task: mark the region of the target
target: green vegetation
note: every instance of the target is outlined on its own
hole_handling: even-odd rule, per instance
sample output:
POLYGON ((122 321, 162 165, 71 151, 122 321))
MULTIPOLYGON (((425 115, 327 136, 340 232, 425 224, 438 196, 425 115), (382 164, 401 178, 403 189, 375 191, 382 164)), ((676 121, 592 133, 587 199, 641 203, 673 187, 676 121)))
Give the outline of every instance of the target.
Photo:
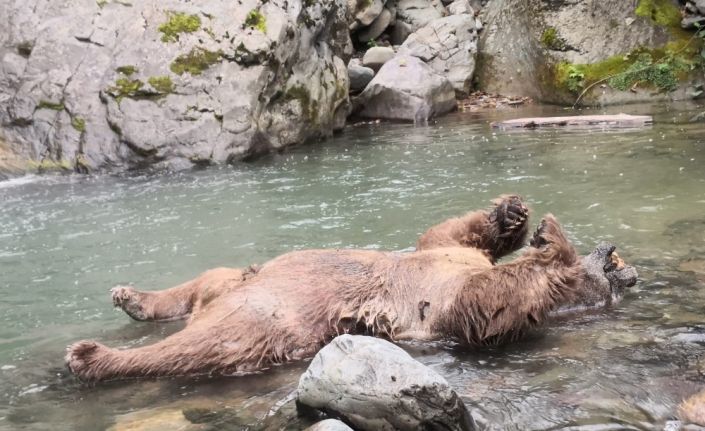
POLYGON ((192 33, 200 29, 201 23, 200 18, 196 15, 191 15, 179 12, 167 12, 168 21, 159 26, 158 29, 163 34, 161 40, 164 42, 175 42, 179 40, 179 35, 183 33, 192 33))
POLYGON ((590 64, 581 64, 559 63, 554 69, 555 84, 559 88, 563 88, 575 94, 594 85, 604 82, 616 89, 623 90, 628 90, 635 86, 651 88, 661 91, 672 91, 676 89, 679 81, 685 78, 689 72, 697 68, 701 68, 705 63, 705 56, 701 55, 703 42, 697 35, 686 38, 679 38, 659 48, 638 48, 627 54, 610 57, 602 61, 590 64))
POLYGON ((120 73, 129 77, 137 72, 138 72, 138 70, 135 66, 131 65, 124 65, 126 66, 121 66, 116 68, 116 72, 120 73))
POLYGON ((148 82, 154 89, 160 93, 165 94, 172 93, 174 89, 174 85, 171 79, 167 76, 156 76, 148 78, 148 82))
POLYGON ((66 108, 62 102, 55 103, 50 101, 45 100, 41 100, 37 105, 37 109, 48 109, 56 111, 62 111, 66 108))
POLYGON ((558 35, 557 30, 553 27, 549 27, 544 30, 541 36, 540 42, 547 48, 553 50, 564 50, 566 47, 566 43, 564 39, 558 35))
POLYGON ((119 104, 124 97, 129 97, 133 98, 139 95, 144 84, 142 81, 136 79, 134 80, 127 78, 118 78, 114 86, 109 88, 108 90, 111 94, 116 99, 119 104))
POLYGON ((199 75, 212 65, 219 62, 222 57, 222 52, 217 52, 209 51, 199 47, 193 49, 187 54, 178 56, 172 63, 170 67, 171 71, 179 75, 181 75, 186 72, 190 73, 192 75, 199 75))
POLYGON ((656 63, 650 53, 642 53, 637 58, 624 72, 608 80, 609 85, 615 88, 623 91, 628 89, 635 85, 643 85, 656 88, 661 91, 674 91, 678 86, 678 74, 690 69, 683 59, 677 56, 666 56, 656 63))
POLYGON ((81 117, 77 116, 73 116, 71 119, 71 124, 74 129, 80 132, 85 132, 86 128, 86 124, 85 120, 81 117))
POLYGON ((245 27, 251 27, 256 29, 262 32, 262 33, 266 33, 266 20, 264 16, 257 10, 253 8, 247 15, 244 23, 245 27))
POLYGON ((681 15, 678 7, 669 0, 639 0, 635 12, 637 16, 648 18, 658 25, 669 27, 680 27, 681 15))

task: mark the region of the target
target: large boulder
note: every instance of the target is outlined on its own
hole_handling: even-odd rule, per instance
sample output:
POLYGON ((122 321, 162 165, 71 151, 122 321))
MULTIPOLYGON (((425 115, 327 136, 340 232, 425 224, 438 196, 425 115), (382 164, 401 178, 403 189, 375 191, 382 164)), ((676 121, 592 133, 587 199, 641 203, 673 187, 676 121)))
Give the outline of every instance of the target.
MULTIPOLYGON (((548 2, 540 0, 492 0, 483 11, 484 29, 480 36, 478 65, 476 75, 479 88, 488 92, 514 96, 528 96, 541 101, 572 104, 584 89, 591 87, 582 100, 587 103, 607 104, 686 97, 692 84, 702 83, 703 74, 684 76, 680 71, 674 71, 673 78, 679 80, 678 92, 655 94, 654 85, 635 85, 627 81, 601 80, 614 74, 624 72, 639 59, 639 51, 659 58, 666 47, 682 47, 691 36, 679 29, 681 17, 676 0, 627 2, 620 0, 610 0, 591 2, 548 2)), ((691 59, 697 54, 686 50, 680 54, 691 59)))
POLYGON ((425 122, 430 118, 444 114, 456 108, 455 92, 451 82, 417 57, 405 55, 398 55, 384 65, 365 89, 355 100, 355 112, 362 117, 425 122))
POLYGON ((475 67, 477 52, 477 34, 474 15, 470 14, 459 14, 437 19, 430 22, 425 26, 409 36, 399 50, 400 54, 412 55, 421 59, 439 73, 447 77, 458 94, 467 94, 470 90, 475 67))
POLYGON ((342 418, 358 430, 476 430, 473 419, 459 397, 449 386, 445 379, 427 367, 416 361, 400 348, 387 341, 372 337, 343 335, 336 338, 315 356, 306 372, 301 376, 298 389, 298 402, 311 408, 318 409, 342 418))
POLYGON ((79 170, 124 169, 152 164, 175 168, 237 160, 312 138, 324 137, 343 126, 349 107, 346 56, 351 53, 345 0, 311 2, 304 0, 243 0, 236 2, 184 2, 176 0, 148 0, 129 3, 115 0, 46 2, 31 0, 24 2, 6 2, 1 8, 0 45, 0 139, 4 138, 9 152, 33 166, 79 170))
POLYGON ((368 67, 376 71, 380 69, 386 62, 392 59, 395 55, 393 48, 389 47, 372 47, 366 51, 362 59, 362 64, 364 67, 368 67))

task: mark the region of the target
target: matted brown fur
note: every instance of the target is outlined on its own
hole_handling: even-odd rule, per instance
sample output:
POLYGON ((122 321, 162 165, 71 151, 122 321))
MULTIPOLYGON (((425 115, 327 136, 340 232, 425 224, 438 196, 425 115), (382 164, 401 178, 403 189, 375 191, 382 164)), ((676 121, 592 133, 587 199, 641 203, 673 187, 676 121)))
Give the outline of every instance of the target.
POLYGON ((115 303, 140 320, 163 320, 192 313, 185 329, 155 344, 132 349, 116 350, 92 341, 79 342, 69 347, 66 360, 69 367, 80 379, 95 380, 151 376, 248 373, 286 362, 313 356, 323 345, 340 333, 368 334, 393 339, 450 339, 469 344, 493 343, 517 337, 524 331, 543 322, 548 312, 574 295, 584 277, 578 257, 553 216, 547 215, 536 235, 538 248, 532 246, 519 258, 506 264, 494 265, 493 260, 522 246, 526 233, 526 208, 517 196, 508 196, 495 203, 493 210, 469 214, 470 226, 457 237, 457 233, 444 234, 447 222, 432 229, 420 239, 420 250, 412 253, 397 253, 363 250, 310 250, 288 253, 250 270, 218 269, 174 289, 150 293, 123 287, 114 292, 115 303), (456 245, 445 242, 455 237, 456 245), (431 236, 444 239, 434 243, 431 236))

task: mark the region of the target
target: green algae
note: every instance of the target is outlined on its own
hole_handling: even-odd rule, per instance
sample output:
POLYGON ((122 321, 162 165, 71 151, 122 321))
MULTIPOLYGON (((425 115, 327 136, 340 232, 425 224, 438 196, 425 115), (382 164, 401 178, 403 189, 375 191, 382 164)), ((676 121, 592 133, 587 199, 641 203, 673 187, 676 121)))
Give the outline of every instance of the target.
POLYGON ((82 133, 85 132, 86 128, 86 124, 85 119, 79 116, 73 116, 71 119, 71 124, 74 129, 82 133))
POLYGON ((40 100, 40 101, 37 106, 37 109, 47 109, 57 111, 62 111, 66 108, 62 102, 53 102, 45 100, 40 100))
POLYGON ((114 70, 119 73, 129 77, 130 76, 138 72, 138 70, 135 66, 131 65, 126 65, 118 67, 114 70))

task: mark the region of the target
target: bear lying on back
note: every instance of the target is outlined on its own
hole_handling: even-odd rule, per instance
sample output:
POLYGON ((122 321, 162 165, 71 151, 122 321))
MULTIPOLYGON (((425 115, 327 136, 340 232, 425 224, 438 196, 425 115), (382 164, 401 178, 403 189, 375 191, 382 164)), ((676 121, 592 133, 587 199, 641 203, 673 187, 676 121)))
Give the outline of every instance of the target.
POLYGON ((188 318, 185 329, 154 344, 120 351, 89 340, 70 345, 65 359, 71 371, 83 380, 102 380, 132 377, 250 373, 281 363, 312 357, 322 346, 341 333, 367 334, 395 340, 409 339, 432 340, 450 339, 465 344, 476 345, 509 341, 545 321, 549 313, 559 307, 599 305, 619 298, 623 289, 636 283, 636 271, 619 260, 612 246, 603 244, 587 257, 580 258, 553 216, 548 215, 541 221, 524 254, 509 263, 495 264, 499 258, 522 247, 527 235, 528 209, 517 195, 497 198, 491 210, 476 211, 434 226, 420 237, 415 252, 405 253, 358 250, 309 250, 287 253, 256 268, 211 270, 192 281, 165 291, 141 292, 127 286, 113 289, 113 302, 137 320, 163 321, 188 318))

